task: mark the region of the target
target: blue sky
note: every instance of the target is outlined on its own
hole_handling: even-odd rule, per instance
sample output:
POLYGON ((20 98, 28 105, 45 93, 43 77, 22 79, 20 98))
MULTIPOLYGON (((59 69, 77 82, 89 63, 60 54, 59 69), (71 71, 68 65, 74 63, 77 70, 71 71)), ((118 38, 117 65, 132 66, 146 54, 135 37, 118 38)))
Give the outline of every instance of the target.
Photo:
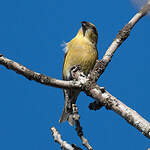
MULTIPOLYGON (((6 0, 0 2, 0 52, 7 57, 20 63, 33 70, 56 78, 61 79, 64 53, 62 50, 61 44, 70 40, 74 37, 81 25, 80 21, 89 21, 95 24, 99 33, 98 50, 99 48, 99 58, 101 58, 117 33, 129 20, 137 11, 137 9, 130 0, 101 1, 97 0, 69 0, 44 0, 6 0)), ((49 128, 54 125, 58 129, 62 136, 62 138, 70 143, 74 143, 82 147, 81 143, 74 130, 68 123, 60 124, 58 123, 63 107, 64 103, 62 90, 42 85, 33 81, 29 81, 22 76, 15 73, 0 65, 0 89, 1 93, 0 106, 0 150, 7 150, 13 149, 18 150, 59 150, 60 148, 58 144, 54 142, 53 138, 49 132, 49 128)), ((149 59, 150 55, 150 41, 149 37, 150 33, 150 17, 146 16, 135 26, 131 33, 129 38, 119 47, 107 69, 98 82, 102 86, 103 86, 113 95, 138 112, 145 118, 150 121, 150 97, 149 99, 150 82, 149 78, 150 74, 150 63, 149 59)), ((149 139, 143 136, 141 133, 131 126, 123 119, 115 113, 104 108, 95 112, 89 110, 87 105, 94 100, 81 93, 77 102, 81 118, 81 124, 86 137, 95 150, 101 149, 110 150, 108 149, 123 150, 146 150, 150 145, 149 139)))

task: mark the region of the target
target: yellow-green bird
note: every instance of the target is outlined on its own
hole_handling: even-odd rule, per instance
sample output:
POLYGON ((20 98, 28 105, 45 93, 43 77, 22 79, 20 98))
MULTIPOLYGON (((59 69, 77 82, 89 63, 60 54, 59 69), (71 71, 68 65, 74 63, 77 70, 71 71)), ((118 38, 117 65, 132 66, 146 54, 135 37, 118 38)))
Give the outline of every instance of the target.
MULTIPOLYGON (((84 21, 80 23, 82 24, 82 26, 79 30, 77 34, 71 41, 66 44, 65 51, 66 49, 65 53, 63 69, 63 80, 72 80, 71 73, 71 69, 76 66, 80 66, 81 70, 86 76, 92 70, 98 57, 97 44, 98 37, 98 33, 96 28, 95 25, 89 22, 84 21)), ((64 94, 64 98, 65 100, 64 109, 62 115, 59 121, 61 123, 67 120, 69 120, 68 121, 70 125, 74 125, 73 115, 72 108, 72 104, 76 104, 76 100, 80 92, 80 90, 74 89, 65 89, 63 90, 64 94)))

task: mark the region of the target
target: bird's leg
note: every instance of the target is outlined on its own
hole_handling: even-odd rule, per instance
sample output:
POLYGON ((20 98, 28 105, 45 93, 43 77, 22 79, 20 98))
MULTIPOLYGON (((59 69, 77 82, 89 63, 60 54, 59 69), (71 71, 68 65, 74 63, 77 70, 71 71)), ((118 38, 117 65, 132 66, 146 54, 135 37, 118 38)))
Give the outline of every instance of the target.
POLYGON ((79 65, 75 65, 71 68, 71 72, 72 71, 76 72, 81 70, 81 66, 79 65))
POLYGON ((80 73, 81 67, 80 65, 77 65, 73 66, 70 70, 71 78, 76 80, 77 79, 76 74, 79 70, 80 73))

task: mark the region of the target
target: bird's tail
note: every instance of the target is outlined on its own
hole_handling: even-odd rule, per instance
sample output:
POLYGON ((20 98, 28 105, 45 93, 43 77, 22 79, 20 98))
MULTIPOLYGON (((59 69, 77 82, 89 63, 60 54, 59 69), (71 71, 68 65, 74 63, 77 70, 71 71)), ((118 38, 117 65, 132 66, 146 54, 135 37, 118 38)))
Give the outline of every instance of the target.
POLYGON ((71 112, 67 112, 66 107, 64 107, 63 112, 59 121, 61 123, 65 122, 67 119, 69 123, 72 127, 74 124, 74 122, 72 114, 73 115, 71 112))
POLYGON ((72 127, 74 125, 73 112, 72 108, 72 104, 75 104, 76 102, 77 96, 79 95, 80 91, 78 90, 69 89, 67 90, 62 90, 64 91, 64 95, 65 101, 63 112, 59 121, 61 123, 66 121, 67 120, 72 127))

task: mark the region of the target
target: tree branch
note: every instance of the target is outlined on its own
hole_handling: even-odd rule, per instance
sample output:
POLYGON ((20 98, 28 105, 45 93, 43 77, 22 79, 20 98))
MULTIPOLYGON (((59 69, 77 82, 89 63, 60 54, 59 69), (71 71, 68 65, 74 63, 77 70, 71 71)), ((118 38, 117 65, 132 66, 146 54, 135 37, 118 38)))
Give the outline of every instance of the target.
POLYGON ((61 149, 66 150, 75 150, 72 146, 65 141, 64 142, 61 138, 61 135, 59 133, 54 126, 53 128, 52 126, 51 131, 54 138, 54 141, 60 144, 61 148, 61 149))
POLYGON ((81 140, 83 145, 89 150, 93 150, 93 149, 86 138, 84 136, 82 128, 80 124, 80 120, 79 122, 80 117, 78 113, 78 109, 76 105, 77 104, 73 104, 72 108, 73 106, 73 111, 75 123, 75 125, 76 129, 75 127, 77 134, 81 140))
MULTIPOLYGON (((141 116, 134 110, 130 108, 123 103, 115 97, 113 96, 102 87, 100 87, 94 82, 92 82, 89 80, 86 81, 82 88, 83 90, 87 95, 88 96, 90 96, 96 100, 93 105, 91 103, 90 105, 90 109, 96 110, 101 108, 101 106, 105 106, 106 108, 107 109, 112 110, 122 117, 123 118, 130 124, 140 131, 144 135, 148 138, 150 139, 150 123, 141 116)), ((84 74, 82 72, 78 71, 76 73, 76 78, 79 82, 80 80, 80 74, 84 74)))
MULTIPOLYGON (((95 80, 92 80, 96 82, 102 73, 103 73, 111 59, 116 50, 126 39, 129 35, 130 31, 133 27, 141 18, 147 14, 150 9, 150 0, 148 0, 146 4, 143 7, 129 22, 129 23, 124 26, 117 35, 116 37, 106 52, 102 59, 102 60, 97 61, 97 62, 95 65, 93 70, 90 75, 90 79, 94 79, 95 80)), ((22 75, 28 79, 30 80, 34 80, 43 84, 56 87, 59 88, 81 88, 82 86, 82 82, 64 81, 49 77, 43 74, 40 74, 32 71, 20 64, 6 58, 1 54, 0 55, 0 64, 5 66, 7 68, 13 70, 17 73, 22 75)))
MULTIPOLYGON (((150 9, 150 0, 149 0, 145 6, 130 20, 128 24, 126 24, 118 34, 110 46, 101 60, 96 63, 93 70, 88 78, 85 78, 87 77, 81 75, 78 81, 64 81, 55 79, 39 73, 34 72, 23 66, 22 65, 15 62, 6 58, 0 54, 0 64, 5 66, 5 67, 14 71, 22 75, 28 79, 30 80, 34 80, 42 84, 53 86, 59 88, 80 88, 90 96, 95 99, 98 104, 103 104, 107 109, 111 109, 122 117, 129 123, 136 128, 141 132, 147 137, 150 138, 150 123, 143 118, 136 112, 124 104, 105 90, 102 90, 97 84, 96 86, 96 82, 100 76, 105 70, 117 48, 126 40, 129 35, 131 30, 138 21, 144 16, 145 16, 150 9)), ((61 138, 59 135, 57 141, 61 143, 61 138)), ((53 133, 56 133, 57 129, 56 131, 53 127, 53 133)))
POLYGON ((150 7, 150 2, 149 0, 148 4, 143 7, 129 22, 119 33, 111 45, 106 52, 106 53, 101 61, 97 61, 97 62, 91 74, 89 79, 86 79, 86 77, 80 76, 80 77, 79 81, 73 82, 75 81, 65 81, 59 80, 34 72, 23 66, 22 65, 15 62, 6 58, 1 54, 0 55, 0 64, 5 66, 6 68, 11 69, 20 74, 24 76, 28 79, 30 80, 34 80, 41 83, 42 84, 48 85, 60 88, 80 88, 84 89, 86 93, 97 100, 97 103, 100 103, 119 114, 121 116, 126 120, 132 125, 140 131, 147 137, 150 138, 150 123, 144 119, 137 113, 133 110, 118 100, 106 91, 103 94, 99 86, 95 85, 92 87, 91 81, 90 83, 88 83, 93 77, 95 82, 104 71, 111 59, 114 53, 119 46, 129 35, 129 33, 132 28, 139 19, 146 14, 150 7))
POLYGON ((10 69, 16 72, 17 73, 22 75, 27 78, 27 79, 36 81, 42 84, 55 87, 60 88, 81 88, 82 86, 80 82, 68 81, 60 80, 47 76, 46 75, 35 72, 16 62, 5 57, 1 54, 0 55, 0 64, 4 66, 8 69, 10 69))
POLYGON ((107 66, 111 60, 113 55, 119 46, 127 39, 130 34, 131 29, 132 29, 137 22, 150 11, 150 0, 147 1, 147 2, 136 15, 134 15, 132 19, 122 28, 116 36, 111 45, 110 45, 102 59, 102 60, 97 61, 94 67, 92 73, 91 71, 90 78, 94 81, 96 82, 98 79, 102 74, 105 70, 107 66))
POLYGON ((105 90, 101 90, 99 86, 97 84, 94 88, 90 90, 91 97, 95 99, 101 104, 102 104, 108 109, 112 110, 118 114, 123 118, 130 124, 140 131, 144 135, 148 138, 150 139, 150 123, 141 116, 134 110, 130 108, 123 103, 115 97, 110 94, 110 93, 105 90))

